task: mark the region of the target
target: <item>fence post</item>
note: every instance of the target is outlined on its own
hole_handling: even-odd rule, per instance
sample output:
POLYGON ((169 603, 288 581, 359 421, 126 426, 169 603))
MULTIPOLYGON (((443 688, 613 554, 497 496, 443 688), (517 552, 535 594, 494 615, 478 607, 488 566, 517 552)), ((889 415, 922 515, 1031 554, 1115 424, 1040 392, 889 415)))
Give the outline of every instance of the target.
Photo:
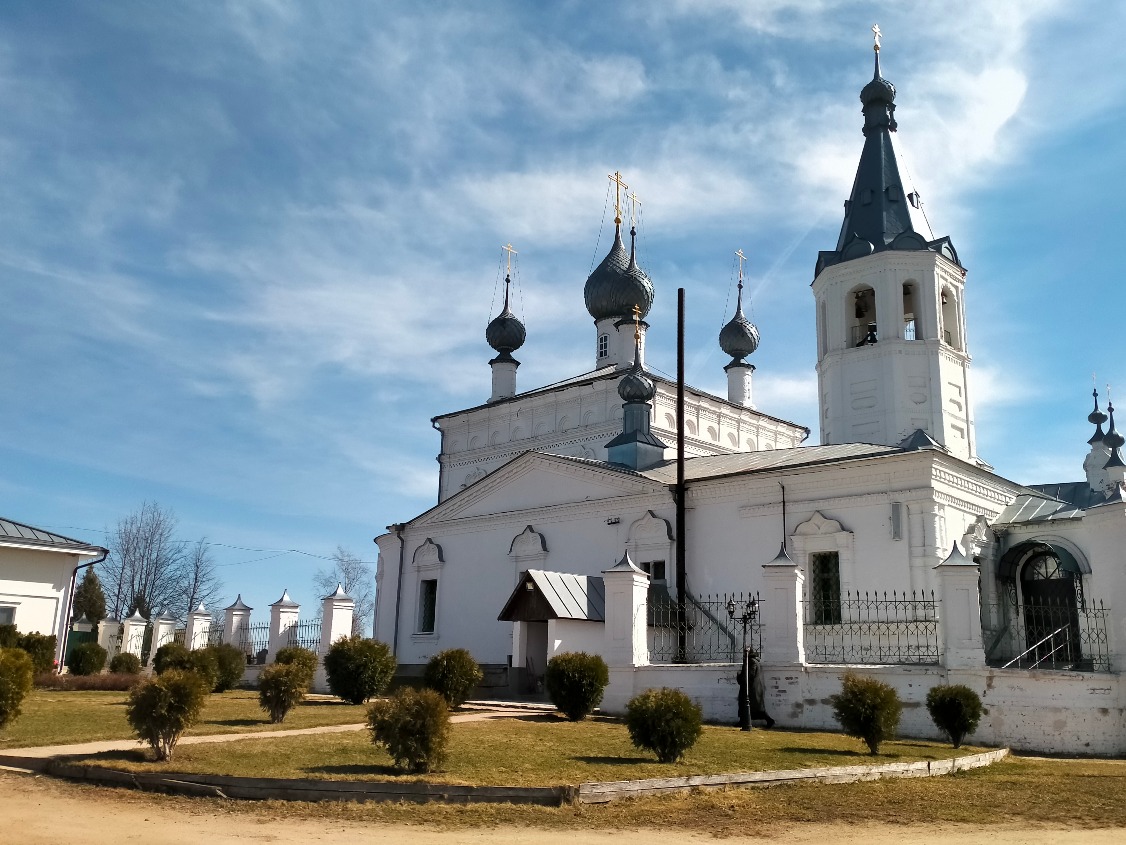
POLYGON ((320 654, 324 655, 335 641, 341 638, 351 636, 355 603, 353 598, 347 595, 339 583, 336 591, 322 599, 322 616, 320 646, 320 654))
POLYGON ((775 664, 805 664, 804 627, 802 601, 804 578, 799 566, 788 556, 784 540, 777 556, 763 567, 765 590, 761 607, 763 662, 775 664))
POLYGON ((980 668, 985 666, 985 655, 982 637, 979 586, 979 565, 965 556, 955 541, 952 550, 945 560, 934 568, 939 577, 940 597, 940 626, 943 650, 943 664, 947 669, 980 668))
POLYGON ((201 601, 196 610, 189 614, 187 618, 184 642, 185 647, 190 650, 206 647, 208 645, 211 623, 211 616, 201 601))
POLYGON ((116 654, 120 643, 120 636, 122 625, 121 621, 110 619, 104 619, 98 625, 97 640, 98 644, 106 650, 108 659, 112 659, 116 654))
POLYGON ((622 712, 634 693, 634 667, 648 665, 647 618, 647 599, 649 576, 635 565, 627 552, 618 564, 602 573, 605 587, 604 634, 603 655, 609 667, 610 682, 604 693, 602 708, 605 712, 622 712))
POLYGON ((253 609, 244 603, 239 593, 234 603, 224 609, 223 642, 231 645, 244 650, 244 642, 249 629, 251 613, 253 609))
POLYGON ((298 621, 300 606, 290 598, 287 590, 283 590, 283 594, 281 598, 270 606, 271 610, 270 630, 267 663, 272 663, 278 651, 288 645, 290 629, 297 625, 298 621))
POLYGON ((122 622, 121 635, 121 644, 120 653, 127 653, 132 654, 140 658, 142 651, 144 635, 148 622, 140 613, 138 608, 133 614, 122 622))
POLYGON ((176 625, 176 621, 173 617, 162 614, 152 618, 153 633, 150 648, 150 663, 160 647, 172 641, 175 631, 176 625))

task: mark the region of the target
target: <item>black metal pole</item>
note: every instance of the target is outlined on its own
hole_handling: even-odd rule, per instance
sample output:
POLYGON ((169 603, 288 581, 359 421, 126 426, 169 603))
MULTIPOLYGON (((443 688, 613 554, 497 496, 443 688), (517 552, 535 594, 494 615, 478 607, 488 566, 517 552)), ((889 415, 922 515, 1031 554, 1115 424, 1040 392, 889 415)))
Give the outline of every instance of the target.
POLYGON ((751 687, 752 683, 750 651, 746 644, 747 617, 743 618, 743 662, 744 684, 744 710, 741 728, 742 732, 752 730, 751 697, 751 687))
POLYGON ((686 660, 687 642, 685 603, 686 590, 685 483, 685 381, 684 373, 685 288, 679 288, 677 309, 677 402, 676 406, 677 428, 676 537, 676 578, 678 629, 677 656, 679 662, 686 660))

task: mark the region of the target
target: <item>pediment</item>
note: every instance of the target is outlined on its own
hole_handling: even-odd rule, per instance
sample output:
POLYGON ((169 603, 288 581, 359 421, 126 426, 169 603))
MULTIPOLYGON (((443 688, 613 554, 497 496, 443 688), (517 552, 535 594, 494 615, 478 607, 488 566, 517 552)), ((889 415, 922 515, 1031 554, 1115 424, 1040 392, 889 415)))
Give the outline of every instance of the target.
POLYGON ((797 526, 794 530, 794 536, 813 536, 835 534, 845 531, 838 521, 826 518, 817 510, 809 519, 797 526))
POLYGON ((577 461, 554 455, 528 452, 521 455, 475 484, 411 521, 411 525, 421 525, 453 519, 462 519, 612 499, 650 492, 664 486, 650 479, 606 468, 597 464, 577 461))

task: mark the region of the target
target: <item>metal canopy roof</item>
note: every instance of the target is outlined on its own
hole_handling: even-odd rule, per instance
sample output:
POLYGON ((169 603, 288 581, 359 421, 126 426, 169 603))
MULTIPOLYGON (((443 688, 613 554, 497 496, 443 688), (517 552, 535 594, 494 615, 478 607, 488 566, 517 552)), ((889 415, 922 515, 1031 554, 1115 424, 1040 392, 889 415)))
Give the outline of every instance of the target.
POLYGON ((498 617, 498 621, 545 621, 549 619, 569 619, 587 621, 604 621, 605 597, 604 581, 601 577, 537 570, 528 570, 523 575, 498 617))
POLYGON ((100 555, 106 552, 104 548, 41 529, 0 517, 0 546, 36 546, 51 550, 84 553, 92 555, 100 555))

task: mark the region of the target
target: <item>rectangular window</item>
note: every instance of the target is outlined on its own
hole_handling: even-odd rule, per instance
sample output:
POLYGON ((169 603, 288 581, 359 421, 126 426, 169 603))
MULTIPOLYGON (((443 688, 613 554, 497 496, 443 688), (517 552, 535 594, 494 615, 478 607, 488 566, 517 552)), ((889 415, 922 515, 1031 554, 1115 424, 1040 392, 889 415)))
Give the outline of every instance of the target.
POLYGON ((654 582, 665 582, 666 578, 665 561, 660 560, 658 561, 651 561, 639 563, 640 568, 649 575, 654 582))
POLYGON ((597 346, 597 356, 599 359, 608 357, 608 335, 603 334, 598 337, 597 346))
POLYGON ((438 583, 437 579, 424 579, 420 583, 417 633, 431 633, 435 632, 437 587, 438 583))
POLYGON ((15 614, 16 608, 13 606, 0 606, 0 625, 15 625, 15 614))
POLYGON ((810 555, 811 602, 813 606, 810 621, 814 624, 840 624, 842 620, 839 563, 839 556, 837 552, 821 552, 810 555))

